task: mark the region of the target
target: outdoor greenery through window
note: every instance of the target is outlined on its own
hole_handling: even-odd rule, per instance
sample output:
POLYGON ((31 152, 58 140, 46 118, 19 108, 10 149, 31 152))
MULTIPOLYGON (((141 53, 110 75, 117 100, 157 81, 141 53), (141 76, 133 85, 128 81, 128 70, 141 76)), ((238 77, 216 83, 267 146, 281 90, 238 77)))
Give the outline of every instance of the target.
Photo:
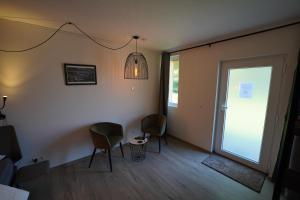
POLYGON ((178 95, 179 77, 179 55, 172 55, 170 58, 170 69, 169 86, 169 103, 168 101, 169 106, 172 106, 177 107, 178 101, 178 95))

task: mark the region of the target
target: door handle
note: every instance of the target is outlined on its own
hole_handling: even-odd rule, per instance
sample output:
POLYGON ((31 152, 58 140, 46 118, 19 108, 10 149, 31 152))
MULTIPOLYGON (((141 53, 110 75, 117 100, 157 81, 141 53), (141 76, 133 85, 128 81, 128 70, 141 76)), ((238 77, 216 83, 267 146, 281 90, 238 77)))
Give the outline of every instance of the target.
POLYGON ((224 103, 221 107, 221 111, 226 111, 228 108, 229 107, 225 104, 224 103))

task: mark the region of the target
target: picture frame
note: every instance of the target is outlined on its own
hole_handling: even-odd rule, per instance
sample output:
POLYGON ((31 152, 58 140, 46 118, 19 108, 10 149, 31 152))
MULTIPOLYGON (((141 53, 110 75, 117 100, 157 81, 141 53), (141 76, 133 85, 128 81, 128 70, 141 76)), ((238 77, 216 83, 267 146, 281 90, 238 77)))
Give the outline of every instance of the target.
POLYGON ((64 63, 64 67, 65 83, 67 85, 95 85, 97 84, 97 80, 96 65, 78 64, 64 63))

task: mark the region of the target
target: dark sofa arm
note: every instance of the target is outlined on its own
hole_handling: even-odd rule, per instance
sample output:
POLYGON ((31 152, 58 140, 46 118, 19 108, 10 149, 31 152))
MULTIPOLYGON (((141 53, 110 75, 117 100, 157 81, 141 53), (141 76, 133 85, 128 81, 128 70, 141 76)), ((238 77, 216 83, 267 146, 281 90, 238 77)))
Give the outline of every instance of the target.
POLYGON ((15 182, 16 185, 22 185, 23 182, 26 182, 37 178, 42 175, 48 174, 49 172, 49 161, 48 160, 44 161, 23 167, 18 170, 16 175, 15 182))

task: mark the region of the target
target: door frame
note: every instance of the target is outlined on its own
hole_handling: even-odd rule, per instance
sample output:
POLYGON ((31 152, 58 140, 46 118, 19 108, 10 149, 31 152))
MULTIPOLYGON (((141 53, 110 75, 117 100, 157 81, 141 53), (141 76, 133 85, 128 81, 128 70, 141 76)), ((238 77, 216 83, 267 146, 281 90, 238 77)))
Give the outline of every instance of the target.
POLYGON ((285 64, 286 56, 281 54, 280 55, 276 55, 253 57, 237 59, 225 60, 219 62, 218 71, 217 88, 216 93, 215 114, 214 131, 213 129, 214 137, 213 151, 218 154, 219 154, 255 169, 256 169, 265 173, 269 173, 270 167, 271 167, 269 162, 271 158, 272 148, 273 143, 275 135, 275 129, 278 118, 279 111, 280 105, 280 95, 283 82, 284 71, 286 66, 285 64), (221 150, 221 146, 223 137, 224 121, 225 112, 222 112, 221 109, 222 104, 227 101, 227 96, 228 73, 223 73, 223 72, 233 68, 248 68, 260 66, 268 66, 267 65, 272 66, 272 70, 267 108, 265 120, 264 133, 262 140, 262 145, 260 157, 260 165, 250 161, 221 150), (271 102, 269 96, 276 96, 275 100, 271 102), (228 63, 232 64, 235 67, 225 67, 228 63), (256 65, 255 63, 260 63, 256 65))

